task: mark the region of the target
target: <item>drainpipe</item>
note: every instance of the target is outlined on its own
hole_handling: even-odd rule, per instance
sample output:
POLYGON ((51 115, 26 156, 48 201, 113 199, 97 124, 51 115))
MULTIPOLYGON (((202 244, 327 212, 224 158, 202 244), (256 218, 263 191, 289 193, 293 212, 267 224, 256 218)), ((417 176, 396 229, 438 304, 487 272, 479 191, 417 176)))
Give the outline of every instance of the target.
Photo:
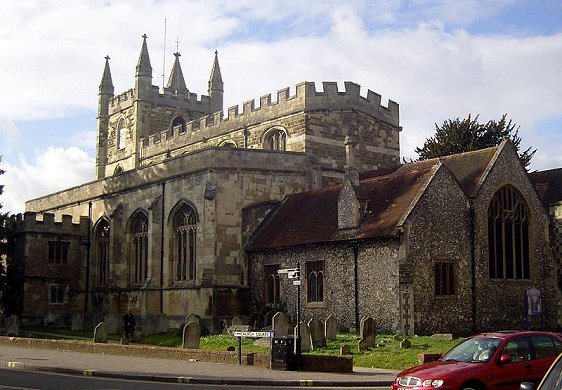
POLYGON ((91 238, 91 229, 92 207, 92 203, 93 202, 89 201, 88 206, 88 224, 87 239, 86 246, 87 244, 86 265, 85 291, 84 313, 88 312, 89 306, 89 288, 90 280, 89 282, 90 272, 90 260, 91 238))
POLYGON ((469 202, 469 213, 470 235, 471 266, 471 294, 472 292, 471 302, 472 332, 473 334, 477 332, 476 317, 476 269, 475 246, 475 220, 474 205, 471 199, 469 202))
POLYGON ((359 299, 358 276, 358 248, 357 243, 353 243, 352 247, 354 259, 354 294, 355 316, 355 327, 357 332, 359 329, 359 325, 360 321, 359 316, 359 299))
POLYGON ((161 228, 160 263, 160 313, 163 313, 163 280, 164 274, 163 270, 164 266, 164 235, 165 227, 164 229, 165 215, 164 216, 165 208, 164 204, 165 196, 165 182, 162 182, 161 210, 161 228))

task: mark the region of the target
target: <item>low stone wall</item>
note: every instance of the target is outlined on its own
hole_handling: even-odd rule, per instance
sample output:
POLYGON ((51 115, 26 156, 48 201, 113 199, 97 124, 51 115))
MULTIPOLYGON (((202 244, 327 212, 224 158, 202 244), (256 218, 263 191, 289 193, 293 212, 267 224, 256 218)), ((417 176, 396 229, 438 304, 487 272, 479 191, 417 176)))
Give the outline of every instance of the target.
MULTIPOLYGON (((238 364, 238 353, 234 351, 225 351, 177 348, 143 345, 126 345, 107 343, 96 343, 85 341, 74 341, 8 337, 0 336, 0 345, 77 352, 107 354, 123 356, 131 356, 183 360, 193 360, 216 363, 233 364, 238 364)), ((353 361, 352 357, 313 355, 303 355, 303 371, 336 372, 353 372, 353 361)), ((270 355, 266 353, 247 353, 241 352, 241 360, 243 365, 252 365, 264 367, 270 367, 270 355)))

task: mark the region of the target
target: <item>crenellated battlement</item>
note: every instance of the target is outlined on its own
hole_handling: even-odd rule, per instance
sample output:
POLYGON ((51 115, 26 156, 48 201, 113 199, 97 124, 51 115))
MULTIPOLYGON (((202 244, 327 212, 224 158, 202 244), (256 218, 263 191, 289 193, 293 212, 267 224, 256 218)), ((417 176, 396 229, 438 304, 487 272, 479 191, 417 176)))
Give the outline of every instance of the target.
MULTIPOLYGON (((159 150, 172 149, 176 148, 187 142, 198 142, 227 133, 293 113, 320 110, 356 110, 370 115, 391 126, 399 127, 399 105, 390 99, 387 106, 381 105, 381 95, 368 89, 366 97, 360 95, 360 85, 352 82, 344 82, 345 90, 339 92, 337 82, 322 82, 323 91, 317 90, 314 82, 303 82, 296 85, 294 95, 291 95, 288 87, 279 90, 276 95, 276 101, 272 101, 272 95, 268 94, 260 97, 259 104, 254 100, 245 101, 242 105, 242 112, 238 105, 229 107, 225 117, 223 111, 208 115, 187 123, 185 131, 180 133, 179 129, 169 129, 140 140, 146 155, 151 155, 159 150)), ((174 95, 165 95, 161 99, 175 99, 174 95)), ((202 96, 202 103, 204 100, 208 96, 202 96)))
MULTIPOLYGON (((201 112, 209 112, 211 100, 210 96, 204 95, 198 96, 196 93, 176 91, 165 87, 162 94, 158 86, 152 86, 151 102, 157 106, 163 106, 178 107, 182 109, 201 112)), ((130 89, 122 93, 113 97, 109 101, 109 106, 110 110, 120 109, 123 106, 130 106, 134 102, 136 98, 134 89, 130 89)))
POLYGON ((60 221, 56 221, 54 213, 47 213, 39 214, 35 212, 26 212, 23 214, 12 215, 10 219, 10 228, 13 233, 26 232, 35 232, 46 233, 54 231, 58 232, 60 234, 87 234, 88 228, 88 218, 85 216, 81 216, 78 222, 74 222, 72 215, 63 214, 60 221))

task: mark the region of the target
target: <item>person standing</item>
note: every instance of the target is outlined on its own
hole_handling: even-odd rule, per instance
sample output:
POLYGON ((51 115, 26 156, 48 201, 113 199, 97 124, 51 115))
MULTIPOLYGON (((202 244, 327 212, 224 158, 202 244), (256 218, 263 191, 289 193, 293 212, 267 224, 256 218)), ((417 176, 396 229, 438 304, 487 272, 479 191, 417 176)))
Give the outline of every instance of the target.
POLYGON ((125 337, 130 340, 132 340, 134 334, 135 328, 135 319, 131 312, 131 310, 128 310, 124 317, 124 327, 125 337))

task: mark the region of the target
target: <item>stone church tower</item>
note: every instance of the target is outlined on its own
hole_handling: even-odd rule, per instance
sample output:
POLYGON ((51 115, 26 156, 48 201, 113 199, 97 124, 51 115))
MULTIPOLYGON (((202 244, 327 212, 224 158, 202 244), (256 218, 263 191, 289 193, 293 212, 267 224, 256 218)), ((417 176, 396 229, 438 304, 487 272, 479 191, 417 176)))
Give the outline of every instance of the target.
POLYGON ((247 315, 253 310, 249 278, 251 266, 244 250, 248 239, 265 216, 288 195, 342 182, 347 168, 362 171, 396 166, 399 162, 399 110, 397 102, 389 101, 387 106, 381 105, 381 96, 369 90, 362 97, 359 85, 347 81, 342 92, 334 82, 323 82, 321 91, 311 82, 298 83, 290 95, 289 88, 279 90, 273 100, 270 94, 223 111, 224 87, 216 51, 208 84, 208 95, 199 96, 191 92, 185 82, 180 63, 180 54, 176 52, 168 84, 161 90, 152 84, 152 70, 146 36, 143 37, 133 88, 115 95, 108 57, 106 57, 98 94, 96 181, 28 201, 25 214, 14 219, 13 226, 19 245, 12 257, 18 266, 22 300, 18 310, 24 322, 49 322, 70 323, 71 317, 79 313, 90 323, 103 319, 117 327, 125 310, 132 310, 144 332, 179 327, 190 312, 198 315, 209 329, 216 329, 222 320, 237 315, 247 315), (346 167, 346 136, 354 140, 354 167, 346 167), (32 244, 37 257, 24 257, 32 244))

